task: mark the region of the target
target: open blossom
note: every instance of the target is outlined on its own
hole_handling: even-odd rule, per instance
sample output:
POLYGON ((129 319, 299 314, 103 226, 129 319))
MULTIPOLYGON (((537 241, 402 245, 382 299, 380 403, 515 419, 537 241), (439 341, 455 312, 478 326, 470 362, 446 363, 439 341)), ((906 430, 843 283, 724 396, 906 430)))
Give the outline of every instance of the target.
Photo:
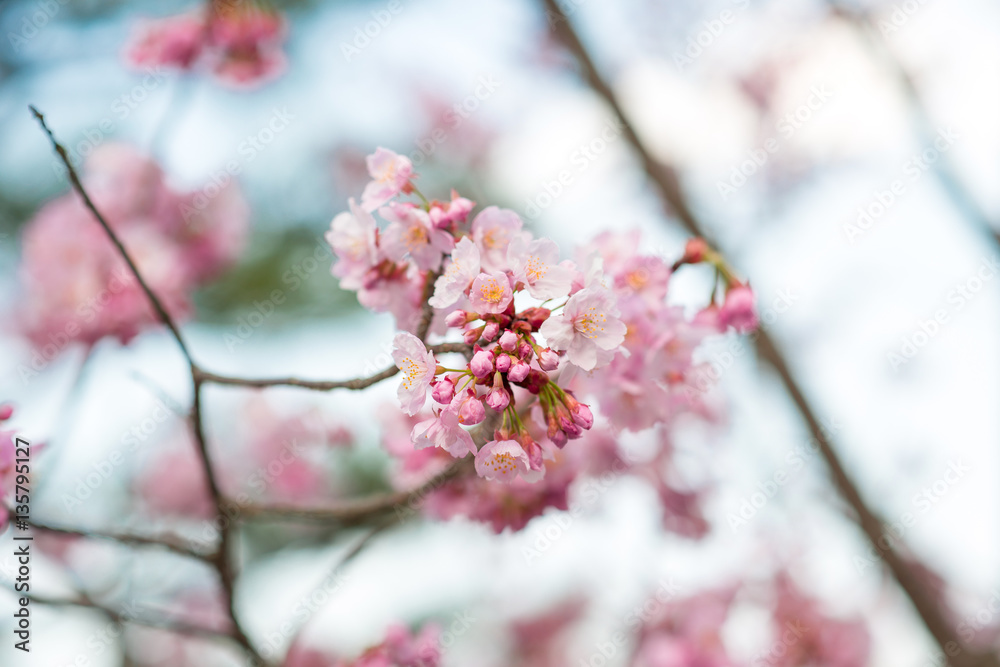
POLYGON ((515 237, 520 235, 522 227, 522 222, 519 216, 513 211, 490 205, 474 217, 471 227, 472 238, 481 251, 483 270, 489 272, 504 271, 508 269, 507 262, 508 246, 515 237))
POLYGON ((454 245, 454 239, 450 234, 433 226, 427 213, 411 204, 392 203, 388 206, 381 208, 379 212, 390 224, 382 235, 382 248, 387 257, 396 261, 409 257, 420 270, 436 270, 440 267, 443 254, 451 251, 454 245))
POLYGON ((435 283, 435 291, 429 302, 433 308, 445 308, 457 302, 480 272, 480 250, 466 235, 455 246, 451 256, 451 262, 435 283))
POLYGON ((351 198, 349 204, 350 211, 338 214, 332 221, 330 230, 325 234, 325 238, 339 259, 332 267, 333 274, 341 279, 341 286, 345 289, 356 290, 362 287, 365 275, 377 262, 378 250, 376 244, 376 235, 377 225, 371 214, 356 204, 351 198))
POLYGON ((461 458, 470 453, 475 453, 476 449, 471 436, 460 425, 458 412, 450 407, 441 411, 438 416, 421 422, 414 426, 411 436, 415 447, 419 449, 434 446, 441 448, 456 458, 461 458))
POLYGON ((543 300, 563 297, 569 294, 575 272, 574 267, 559 264, 559 247, 550 239, 542 238, 529 241, 522 235, 517 235, 510 241, 507 254, 508 264, 516 282, 523 282, 532 298, 543 300))
POLYGON ((503 313, 513 300, 513 294, 509 280, 505 273, 498 272, 489 274, 481 273, 476 277, 471 286, 469 297, 473 309, 479 314, 494 314, 503 313))
POLYGON ((519 475, 526 475, 529 471, 529 460, 528 455, 517 441, 511 440, 493 440, 485 444, 476 455, 475 460, 476 471, 482 477, 488 480, 496 480, 506 482, 511 482, 519 475))
POLYGON ((398 395, 402 408, 407 414, 412 415, 423 407, 430 384, 436 373, 436 361, 433 353, 429 351, 421 340, 412 334, 403 332, 396 335, 393 342, 394 347, 392 356, 403 377, 398 390, 398 395))
POLYGON ((567 359, 581 369, 589 371, 611 360, 612 353, 623 342, 627 327, 619 318, 614 294, 599 285, 583 289, 570 297, 560 316, 549 317, 539 330, 553 350, 565 350, 567 359))
POLYGON ((372 211, 378 208, 402 192, 408 191, 410 179, 412 175, 412 164, 408 158, 385 148, 379 147, 374 154, 367 157, 366 162, 369 174, 373 180, 367 184, 362 195, 362 204, 367 210, 372 211))

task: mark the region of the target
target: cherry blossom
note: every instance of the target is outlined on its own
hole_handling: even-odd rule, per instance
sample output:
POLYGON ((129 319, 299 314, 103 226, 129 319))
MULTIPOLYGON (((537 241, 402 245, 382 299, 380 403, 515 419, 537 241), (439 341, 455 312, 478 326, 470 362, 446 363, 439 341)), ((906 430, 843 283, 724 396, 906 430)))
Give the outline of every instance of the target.
POLYGON ((367 184, 362 195, 362 204, 366 210, 372 211, 378 208, 402 192, 408 192, 410 188, 409 182, 412 176, 412 165, 409 159, 390 150, 381 147, 365 159, 369 174, 373 180, 367 184))
POLYGON ((527 241, 523 235, 516 235, 510 242, 507 253, 508 264, 516 282, 523 282, 531 296, 540 300, 560 298, 568 296, 575 272, 573 265, 565 266, 559 264, 559 248, 552 240, 543 238, 527 241))
POLYGON ((350 211, 338 214, 332 221, 330 230, 325 234, 325 238, 336 254, 339 260, 332 267, 333 274, 341 279, 341 285, 344 289, 357 290, 363 286, 365 277, 369 270, 377 264, 378 250, 376 243, 377 224, 371 214, 358 206, 352 198, 349 202, 350 211))
POLYGON ((508 246, 513 239, 520 234, 523 223, 516 213, 507 209, 501 209, 495 206, 489 206, 475 216, 471 225, 472 238, 481 252, 483 270, 489 273, 507 270, 507 258, 508 246))
POLYGON ((435 291, 429 302, 434 308, 446 308, 456 303, 469 288, 472 282, 479 274, 481 265, 480 260, 480 250, 466 235, 455 246, 451 256, 451 261, 443 273, 435 282, 435 291))
POLYGON ((551 317, 541 326, 540 333, 554 350, 566 351, 567 360, 584 370, 591 370, 610 361, 616 348, 623 342, 626 331, 626 325, 619 319, 615 296, 609 290, 596 286, 581 290, 570 297, 561 315, 551 317))
POLYGON ((511 303, 513 299, 513 292, 507 275, 501 272, 488 273, 481 273, 473 280, 469 296, 472 307, 478 312, 486 314, 496 314, 503 313, 511 303))
POLYGON ((420 422, 414 427, 411 437, 415 447, 420 448, 435 446, 446 451, 456 458, 461 458, 470 453, 476 454, 476 447, 469 433, 464 430, 460 424, 458 411, 448 408, 440 412, 436 417, 420 422))
POLYGON ((394 339, 392 356, 403 377, 398 390, 398 397, 403 410, 410 415, 414 415, 425 403, 427 392, 436 373, 436 362, 434 354, 428 350, 422 341, 412 334, 404 332, 396 335, 394 339))
POLYGON ((528 456, 519 443, 513 440, 506 440, 498 441, 494 440, 485 444, 476 455, 475 464, 477 473, 488 480, 495 480, 510 482, 519 475, 526 475, 529 470, 528 456))

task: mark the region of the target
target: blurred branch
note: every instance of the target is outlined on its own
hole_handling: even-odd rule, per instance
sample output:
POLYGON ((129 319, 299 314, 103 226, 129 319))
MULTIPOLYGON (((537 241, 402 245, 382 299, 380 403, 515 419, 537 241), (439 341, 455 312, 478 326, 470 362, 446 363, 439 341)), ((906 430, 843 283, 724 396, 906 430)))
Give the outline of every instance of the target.
POLYGON ((84 204, 103 228, 125 261, 159 318, 172 334, 189 363, 195 365, 185 342, 181 335, 178 327, 159 299, 147 283, 139 271, 135 263, 116 234, 91 200, 69 158, 66 150, 55 138, 52 132, 47 125, 44 116, 33 106, 29 106, 32 113, 37 120, 48 137, 54 149, 66 168, 72 185, 82 199, 84 204))
POLYGON ((187 545, 187 541, 179 536, 172 534, 163 534, 156 536, 146 536, 137 534, 111 531, 81 529, 55 526, 35 521, 29 521, 32 527, 40 531, 65 536, 111 541, 130 546, 159 547, 180 555, 204 561, 211 562, 214 557, 213 553, 194 550, 187 545))
MULTIPOLYGON (((847 7, 834 0, 827 0, 833 14, 842 19, 857 32, 874 58, 881 63, 898 83, 921 141, 926 145, 932 144, 935 138, 936 130, 931 116, 913 78, 902 62, 892 51, 886 43, 875 34, 874 21, 870 12, 859 8, 847 7)), ((989 236, 994 243, 1000 244, 1000 234, 993 222, 958 174, 953 162, 947 153, 941 153, 933 166, 933 170, 944 189, 958 209, 983 233, 989 236)))
MULTIPOLYGON (((372 376, 339 381, 317 381, 294 378, 252 379, 227 376, 213 373, 197 368, 196 372, 202 381, 218 384, 252 387, 287 386, 292 386, 321 391, 327 391, 335 389, 361 390, 393 376, 398 372, 399 368, 392 366, 372 376)), ((460 353, 468 355, 471 351, 471 346, 464 343, 443 343, 434 345, 428 345, 428 349, 436 354, 449 353, 460 353)))
MULTIPOLYGON (((366 498, 354 499, 323 508, 304 508, 292 506, 246 506, 241 509, 246 518, 289 520, 312 522, 330 522, 348 525, 358 524, 391 510, 402 512, 402 508, 411 506, 414 501, 422 501, 425 496, 449 482, 472 471, 472 459, 464 458, 455 461, 445 469, 422 484, 408 491, 382 494, 366 498)), ((486 418, 471 434, 475 443, 480 446, 490 438, 499 424, 501 415, 489 408, 486 418)))
MULTIPOLYGON (((952 656, 957 648, 960 652, 955 662, 962 665, 1000 665, 995 656, 978 654, 968 648, 956 633, 945 611, 894 544, 885 549, 879 544, 883 523, 866 502, 838 456, 779 347, 765 330, 759 330, 756 341, 758 355, 774 368, 815 440, 819 443, 820 452, 827 464, 834 487, 855 513, 855 520, 873 546, 882 556, 889 569, 913 605, 928 631, 946 654, 952 656)), ((622 125, 624 135, 639 156, 645 170, 665 201, 690 233, 705 238, 713 247, 717 247, 691 209, 678 181, 676 169, 655 159, 638 137, 608 83, 603 79, 568 18, 556 0, 541 0, 551 29, 577 60, 587 83, 611 108, 622 125)))
POLYGON ((162 630, 187 636, 205 638, 235 640, 233 635, 224 631, 214 630, 175 619, 166 618, 144 617, 119 612, 109 607, 100 604, 82 595, 76 598, 52 598, 29 593, 17 592, 8 587, 10 593, 19 597, 24 597, 35 603, 49 606, 64 607, 75 607, 94 610, 103 614, 113 621, 121 625, 128 623, 148 628, 162 630))

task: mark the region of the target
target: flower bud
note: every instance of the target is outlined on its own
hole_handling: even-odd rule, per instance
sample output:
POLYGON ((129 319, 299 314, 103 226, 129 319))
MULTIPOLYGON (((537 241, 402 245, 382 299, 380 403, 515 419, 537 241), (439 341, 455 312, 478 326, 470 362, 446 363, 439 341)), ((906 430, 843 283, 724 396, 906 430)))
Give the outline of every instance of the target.
POLYGON ((458 422, 464 425, 472 425, 480 423, 485 417, 485 410, 480 399, 477 398, 473 392, 469 389, 467 398, 463 398, 462 403, 458 411, 458 422))
POLYGON ((445 319, 445 325, 451 328, 455 328, 463 326, 470 321, 469 318, 469 314, 462 310, 457 310, 448 314, 445 319))
POLYGON ((432 398, 437 402, 441 404, 446 405, 450 403, 454 396, 455 390, 455 386, 453 382, 450 378, 446 377, 441 380, 434 383, 432 394, 432 398))
POLYGON ((531 369, 529 364, 523 360, 519 360, 511 367, 508 373, 508 379, 512 382, 522 382, 528 375, 531 369))
POLYGON ((499 342, 500 347, 506 351, 511 352, 515 350, 518 346, 518 342, 519 338, 517 334, 510 330, 506 330, 500 337, 499 342))
POLYGON ((499 325, 494 321, 489 321, 485 326, 483 332, 482 337, 488 341, 493 341, 497 336, 499 332, 499 325))
POLYGON ((557 369, 559 364, 559 355, 548 347, 539 353, 538 361, 540 368, 545 371, 553 371, 557 369))
POLYGON ((526 342, 522 342, 518 349, 518 356, 522 359, 526 361, 530 361, 534 354, 533 350, 530 344, 526 342))
POLYGON ((493 354, 489 351, 480 349, 474 354, 469 366, 470 369, 477 378, 483 378, 489 375, 494 369, 493 354))
POLYGON ((507 372, 510 370, 512 363, 510 356, 504 354, 500 354, 496 359, 495 366, 497 371, 502 372, 507 372))
POLYGON ((463 334, 463 338, 466 344, 472 345, 478 341, 483 333, 484 327, 479 327, 466 330, 463 334))

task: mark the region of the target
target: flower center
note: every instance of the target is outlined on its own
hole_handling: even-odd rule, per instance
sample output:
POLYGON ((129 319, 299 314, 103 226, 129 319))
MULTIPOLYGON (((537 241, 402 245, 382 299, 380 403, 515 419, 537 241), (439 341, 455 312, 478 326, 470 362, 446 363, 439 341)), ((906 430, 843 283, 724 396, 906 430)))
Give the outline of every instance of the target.
POLYGON ((428 237, 425 229, 419 225, 411 225, 407 230, 405 234, 405 240, 408 251, 412 251, 416 249, 420 246, 426 245, 428 241, 428 237))
POLYGON ((547 264, 539 259, 538 257, 531 255, 533 256, 529 256, 526 268, 526 274, 531 282, 536 282, 544 277, 547 271, 547 264))
POLYGON ((577 320, 575 329, 588 338, 593 338, 605 330, 606 317, 604 313, 597 310, 597 306, 591 306, 584 315, 577 320))
POLYGON ((497 280, 491 278, 482 284, 480 290, 482 298, 487 302, 496 304, 500 303, 503 297, 504 291, 502 287, 497 280))
POLYGON ((402 361, 400 368, 404 375, 403 385, 407 390, 411 389, 416 380, 422 375, 423 370, 421 366, 410 357, 406 357, 402 361))
POLYGON ((508 453, 499 453, 493 455, 489 464, 493 471, 500 474, 505 475, 515 470, 516 466, 514 457, 508 453))

